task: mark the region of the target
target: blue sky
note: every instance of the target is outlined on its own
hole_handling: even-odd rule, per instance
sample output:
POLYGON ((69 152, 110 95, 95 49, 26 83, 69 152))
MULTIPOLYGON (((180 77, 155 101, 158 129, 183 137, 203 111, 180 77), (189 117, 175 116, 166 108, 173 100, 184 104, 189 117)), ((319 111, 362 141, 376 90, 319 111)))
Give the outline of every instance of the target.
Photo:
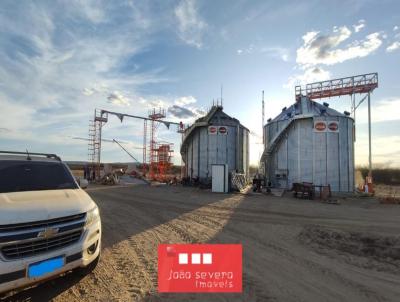
MULTIPOLYGON (((261 135, 261 91, 265 89, 266 119, 277 115, 283 107, 294 103, 294 86, 297 84, 378 71, 380 84, 373 94, 373 163, 400 167, 400 83, 398 74, 400 67, 400 1, 206 1, 186 0, 181 1, 0 1, 0 107, 2 111, 0 122, 0 149, 28 150, 57 153, 67 160, 87 160, 87 143, 72 137, 87 137, 89 121, 96 107, 138 115, 146 115, 150 108, 162 106, 169 111, 166 119, 190 123, 212 105, 213 100, 219 98, 222 83, 225 111, 238 119, 255 133, 251 139, 251 162, 256 163, 262 149, 257 135, 261 135)), ((103 137, 128 142, 125 146, 137 157, 141 159, 142 122, 127 119, 122 123, 115 117, 110 117, 110 121, 104 126, 103 137)), ((367 159, 367 141, 366 106, 362 105, 357 113, 356 164, 365 164, 367 159)), ((129 157, 114 144, 103 143, 103 157, 104 161, 130 161, 129 157)), ((161 139, 175 143, 177 164, 180 138, 177 133, 160 126, 158 135, 161 139)), ((332 107, 341 111, 350 109, 350 96, 328 101, 332 107)))

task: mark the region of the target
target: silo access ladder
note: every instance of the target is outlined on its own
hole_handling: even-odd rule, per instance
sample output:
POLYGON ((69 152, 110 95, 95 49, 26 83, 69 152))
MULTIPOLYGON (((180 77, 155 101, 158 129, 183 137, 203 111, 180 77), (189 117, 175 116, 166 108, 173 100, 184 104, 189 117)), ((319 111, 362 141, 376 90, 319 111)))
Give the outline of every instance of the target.
POLYGON ((289 129, 292 125, 295 119, 294 118, 289 121, 289 122, 271 141, 269 144, 268 148, 265 150, 262 156, 262 160, 269 159, 273 152, 280 142, 289 129))
POLYGON ((270 160, 274 150, 278 146, 282 139, 286 134, 292 125, 293 125, 295 118, 292 118, 286 126, 278 133, 276 135, 271 141, 267 148, 264 151, 261 158, 261 163, 262 163, 266 162, 266 166, 264 168, 264 173, 267 174, 265 173, 269 170, 268 168, 270 160))

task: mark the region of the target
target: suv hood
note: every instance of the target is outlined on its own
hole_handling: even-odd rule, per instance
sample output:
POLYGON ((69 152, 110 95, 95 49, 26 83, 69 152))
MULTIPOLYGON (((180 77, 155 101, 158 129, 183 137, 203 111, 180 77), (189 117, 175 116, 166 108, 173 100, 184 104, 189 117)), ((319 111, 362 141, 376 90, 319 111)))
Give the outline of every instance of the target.
POLYGON ((36 191, 22 192, 0 193, 0 225, 12 224, 45 220, 87 212, 95 206, 95 204, 88 194, 81 189, 66 189, 64 190, 52 190, 36 191))

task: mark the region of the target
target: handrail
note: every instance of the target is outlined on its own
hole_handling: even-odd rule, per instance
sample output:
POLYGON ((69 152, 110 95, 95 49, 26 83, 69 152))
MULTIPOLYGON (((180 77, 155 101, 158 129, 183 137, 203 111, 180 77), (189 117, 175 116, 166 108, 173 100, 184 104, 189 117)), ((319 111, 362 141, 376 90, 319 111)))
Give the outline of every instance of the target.
POLYGON ((306 96, 310 99, 322 98, 329 97, 345 95, 350 95, 356 93, 367 93, 371 92, 378 87, 378 73, 371 73, 349 77, 335 79, 317 82, 306 84, 306 87, 296 86, 295 89, 295 94, 297 101, 302 96, 304 91, 306 96))
POLYGON ((39 153, 33 153, 28 151, 24 152, 12 151, 0 151, 0 154, 10 154, 25 155, 28 157, 32 155, 35 156, 44 156, 47 158, 53 158, 59 161, 61 161, 61 158, 55 154, 39 153))

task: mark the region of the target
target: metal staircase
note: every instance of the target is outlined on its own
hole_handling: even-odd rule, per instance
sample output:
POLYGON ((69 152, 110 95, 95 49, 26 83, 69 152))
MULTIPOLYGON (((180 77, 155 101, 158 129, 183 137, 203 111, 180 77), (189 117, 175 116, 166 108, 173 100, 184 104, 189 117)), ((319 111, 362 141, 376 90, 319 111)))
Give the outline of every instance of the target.
POLYGON ((269 164, 271 160, 273 152, 277 147, 286 134, 294 123, 294 120, 297 118, 292 118, 284 128, 278 133, 275 136, 270 142, 267 148, 265 148, 261 158, 261 162, 260 166, 263 166, 264 171, 264 175, 267 176, 266 174, 269 172, 269 164))
POLYGON ((279 144, 282 139, 288 131, 291 126, 292 126, 295 119, 296 118, 294 118, 289 121, 289 122, 280 132, 276 134, 274 138, 272 139, 268 145, 268 148, 265 149, 261 158, 263 162, 264 160, 270 158, 270 157, 275 149, 279 144))

